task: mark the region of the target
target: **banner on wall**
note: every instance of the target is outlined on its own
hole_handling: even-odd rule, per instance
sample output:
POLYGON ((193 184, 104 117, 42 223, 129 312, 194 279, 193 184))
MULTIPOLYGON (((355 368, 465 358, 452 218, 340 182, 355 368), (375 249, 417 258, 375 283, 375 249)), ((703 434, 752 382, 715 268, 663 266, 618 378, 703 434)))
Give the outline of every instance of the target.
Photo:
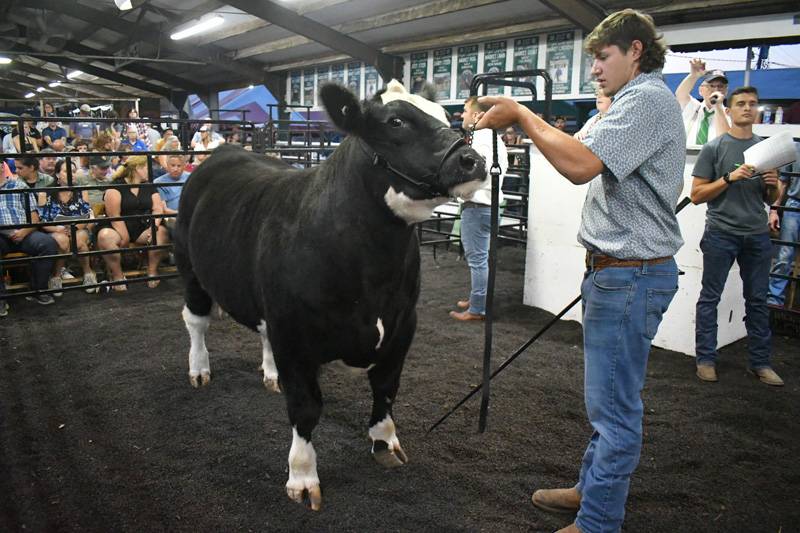
POLYGON ((361 62, 352 62, 347 64, 347 86, 359 99, 361 95, 360 89, 361 81, 361 62))
POLYGON ((466 99, 470 93, 470 85, 474 76, 477 72, 478 64, 478 45, 459 46, 457 50, 458 54, 457 79, 457 99, 466 99))
POLYGON ((581 52, 581 59, 580 82, 579 93, 584 94, 594 94, 595 88, 594 78, 591 72, 594 58, 583 49, 581 52))
POLYGON ((331 70, 330 81, 340 85, 344 86, 344 64, 337 64, 331 66, 331 70))
POLYGON ((452 63, 452 48, 434 49, 433 76, 433 82, 436 89, 436 96, 438 101, 451 100, 451 85, 452 63))
MULTIPOLYGON (((538 58, 539 36, 531 36, 533 37, 519 38, 514 40, 513 67, 513 71, 532 70, 538 69, 538 58)), ((528 89, 520 87, 512 87, 512 96, 532 96, 528 89)), ((517 80, 529 82, 534 78, 526 76, 517 80)))
POLYGON ((315 102, 315 69, 307 69, 303 71, 303 105, 310 106, 314 106, 315 102))
POLYGON ((369 100, 375 95, 378 89, 378 72, 374 66, 367 66, 365 69, 365 99, 369 100))
POLYGON ((569 94, 571 91, 571 83, 574 43, 574 31, 561 32, 548 34, 547 39, 547 55, 546 68, 552 78, 553 84, 553 94, 569 94))
POLYGON ((427 80, 428 62, 428 51, 424 52, 412 53, 410 57, 410 80, 411 78, 410 88, 411 92, 415 94, 419 93, 427 80))
POLYGON ((316 71, 317 75, 317 94, 319 94, 319 90, 324 84, 328 82, 329 78, 330 69, 329 65, 324 67, 318 67, 316 71))
MULTIPOLYGON (((494 73, 506 71, 506 41, 486 42, 484 48, 484 59, 482 73, 494 73)), ((500 86, 489 85, 487 95, 503 95, 504 87, 500 86)))
POLYGON ((302 88, 301 73, 300 71, 295 71, 291 73, 290 92, 290 103, 296 105, 301 105, 301 92, 302 88))

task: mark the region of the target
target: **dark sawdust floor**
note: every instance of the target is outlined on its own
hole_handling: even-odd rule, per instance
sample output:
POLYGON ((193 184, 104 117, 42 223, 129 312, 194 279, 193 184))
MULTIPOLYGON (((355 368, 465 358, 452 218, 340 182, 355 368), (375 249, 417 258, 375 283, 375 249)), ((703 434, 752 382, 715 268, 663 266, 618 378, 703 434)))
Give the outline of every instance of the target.
MULTIPOLYGON (((430 436, 425 430, 480 379, 483 330, 478 323, 453 323, 446 313, 466 294, 467 268, 452 252, 424 250, 418 330, 406 365, 395 409, 399 437, 411 461, 406 467, 386 472, 370 459, 366 430, 370 397, 365 376, 334 365, 324 369, 320 378, 326 406, 314 438, 323 490, 323 511, 317 514, 289 501, 284 492, 291 434, 282 397, 267 392, 261 384, 259 339, 229 319, 213 321, 208 338, 214 380, 207 389, 193 390, 187 380, 188 338, 180 316, 182 301, 178 280, 170 280, 154 291, 135 284, 128 293, 94 296, 72 291, 50 308, 14 301, 9 315, 0 324, 0 531, 554 531, 571 520, 537 511, 528 501, 533 488, 571 485, 590 432, 583 409, 581 331, 577 323, 559 322, 494 382, 489 432, 476 433, 478 401, 474 398, 430 436)), ((773 362, 788 384, 782 389, 768 388, 745 373, 746 343, 742 341, 722 350, 719 384, 701 384, 694 376, 692 358, 654 348, 645 391, 645 436, 641 463, 632 481, 625 532, 800 532, 800 370, 797 339, 775 338, 773 362)), ((495 358, 497 365, 551 318, 550 314, 521 305, 525 250, 505 246, 499 253, 495 358)))

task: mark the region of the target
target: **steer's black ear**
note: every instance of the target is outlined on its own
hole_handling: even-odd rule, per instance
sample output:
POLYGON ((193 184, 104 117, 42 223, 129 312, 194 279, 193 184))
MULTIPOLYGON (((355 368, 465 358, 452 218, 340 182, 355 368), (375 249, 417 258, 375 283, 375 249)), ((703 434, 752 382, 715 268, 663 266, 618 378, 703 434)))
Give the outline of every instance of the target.
POLYGON ((357 134, 361 128, 363 116, 361 106, 356 96, 349 90, 339 85, 332 83, 328 83, 323 86, 320 91, 320 96, 330 118, 337 127, 347 133, 357 134))

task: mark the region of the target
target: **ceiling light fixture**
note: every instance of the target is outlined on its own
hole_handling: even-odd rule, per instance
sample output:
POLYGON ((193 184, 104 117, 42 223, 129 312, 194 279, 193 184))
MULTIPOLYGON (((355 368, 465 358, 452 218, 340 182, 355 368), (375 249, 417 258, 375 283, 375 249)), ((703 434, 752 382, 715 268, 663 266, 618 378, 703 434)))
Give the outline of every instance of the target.
POLYGON ((205 32, 223 23, 225 19, 220 15, 214 15, 214 16, 204 19, 182 30, 170 35, 171 40, 179 40, 205 32))
POLYGON ((25 98, 31 98, 35 96, 37 94, 34 92, 30 92, 26 94, 25 93, 25 98))
POLYGON ((39 92, 43 92, 45 89, 46 88, 39 86, 41 87, 37 87, 36 91, 39 92))
POLYGON ((83 74, 83 72, 79 70, 73 70, 66 75, 67 79, 73 79, 83 74))
POLYGON ((0 56, 0 64, 7 64, 11 63, 12 60, 9 58, 4 56, 0 56))
POLYGON ((62 82, 60 81, 54 81, 50 83, 49 82, 49 87, 54 88, 52 87, 56 87, 60 85, 61 85, 62 82))
POLYGON ((114 0, 117 7, 121 10, 126 11, 124 10, 129 10, 133 8, 132 1, 130 0, 114 0))

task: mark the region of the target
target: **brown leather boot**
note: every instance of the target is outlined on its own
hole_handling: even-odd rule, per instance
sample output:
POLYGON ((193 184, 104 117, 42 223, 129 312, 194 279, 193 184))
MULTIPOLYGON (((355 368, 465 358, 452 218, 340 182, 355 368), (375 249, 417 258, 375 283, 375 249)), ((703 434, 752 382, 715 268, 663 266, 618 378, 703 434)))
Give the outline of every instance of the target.
POLYGON ((557 531, 556 533, 581 533, 580 529, 577 527, 575 523, 573 523, 568 526, 557 531))
POLYGON ((457 303, 457 307, 463 310, 469 309, 470 303, 468 299, 466 300, 459 300, 457 303))
POLYGON ((484 315, 470 313, 469 311, 465 311, 461 312, 450 311, 449 316, 457 320, 462 321, 481 321, 486 319, 484 315))
POLYGON ((532 496, 532 501, 533 505, 545 511, 559 513, 576 513, 580 508, 581 496, 577 489, 573 487, 566 489, 541 489, 534 492, 532 496))

